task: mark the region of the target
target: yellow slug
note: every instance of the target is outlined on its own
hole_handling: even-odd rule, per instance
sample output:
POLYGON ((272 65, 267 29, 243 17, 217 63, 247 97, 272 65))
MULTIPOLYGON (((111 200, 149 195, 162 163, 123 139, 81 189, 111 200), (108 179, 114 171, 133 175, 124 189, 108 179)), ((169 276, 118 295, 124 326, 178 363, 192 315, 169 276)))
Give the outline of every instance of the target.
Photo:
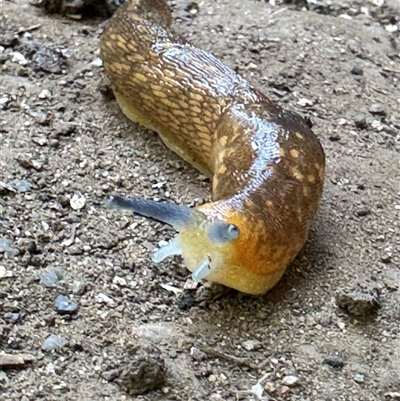
POLYGON ((325 156, 321 144, 304 120, 297 114, 281 109, 239 75, 210 54, 195 47, 178 36, 170 27, 172 20, 171 12, 164 0, 133 0, 120 8, 108 22, 101 37, 101 53, 106 74, 110 79, 119 106, 129 119, 157 132, 167 146, 188 162, 212 179, 212 202, 196 208, 132 198, 110 197, 108 207, 130 210, 137 214, 165 222, 173 226, 179 232, 173 240, 154 254, 153 261, 158 262, 171 255, 181 255, 196 282, 204 279, 231 287, 248 294, 262 294, 275 285, 305 243, 311 222, 317 210, 322 193, 325 171, 325 156))

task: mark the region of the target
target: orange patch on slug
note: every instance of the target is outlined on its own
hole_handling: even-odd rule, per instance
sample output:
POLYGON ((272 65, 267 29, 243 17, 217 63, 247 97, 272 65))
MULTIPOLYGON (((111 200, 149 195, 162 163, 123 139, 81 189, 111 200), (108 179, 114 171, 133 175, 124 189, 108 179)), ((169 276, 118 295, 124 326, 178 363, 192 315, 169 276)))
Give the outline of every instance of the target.
POLYGON ((299 154, 299 151, 295 149, 291 149, 289 152, 291 156, 291 157, 296 158, 298 158, 299 154))

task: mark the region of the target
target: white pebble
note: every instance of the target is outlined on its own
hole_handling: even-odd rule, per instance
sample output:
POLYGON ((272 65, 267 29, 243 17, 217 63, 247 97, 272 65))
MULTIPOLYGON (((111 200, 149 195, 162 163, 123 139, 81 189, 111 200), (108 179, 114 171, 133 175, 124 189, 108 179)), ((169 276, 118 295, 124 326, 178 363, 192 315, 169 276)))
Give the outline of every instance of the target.
POLYGON ((113 283, 118 285, 121 286, 126 286, 127 284, 126 280, 125 279, 125 278, 117 276, 116 275, 113 279, 113 283))
POLYGON ((45 89, 43 90, 42 90, 40 94, 37 96, 41 99, 51 99, 51 92, 49 90, 45 89))
POLYGON ((12 55, 12 60, 10 61, 18 63, 20 65, 24 65, 28 64, 28 62, 24 56, 20 53, 18 52, 9 53, 12 55))
POLYGON ((82 209, 85 205, 86 201, 85 197, 74 194, 71 200, 70 199, 70 204, 73 210, 78 210, 82 209))
POLYGON ((91 63, 91 66, 96 67, 101 67, 103 65, 103 61, 99 58, 94 59, 91 63))
POLYGON ((303 107, 306 106, 311 106, 313 105, 313 101, 306 98, 303 98, 299 99, 297 103, 299 103, 297 104, 303 107))
POLYGON ((109 305, 111 306, 115 305, 115 301, 113 299, 102 293, 97 294, 95 297, 96 302, 100 303, 104 303, 109 305))
POLYGON ((299 378, 295 376, 286 376, 283 378, 283 382, 286 386, 291 387, 296 386, 299 382, 299 378))

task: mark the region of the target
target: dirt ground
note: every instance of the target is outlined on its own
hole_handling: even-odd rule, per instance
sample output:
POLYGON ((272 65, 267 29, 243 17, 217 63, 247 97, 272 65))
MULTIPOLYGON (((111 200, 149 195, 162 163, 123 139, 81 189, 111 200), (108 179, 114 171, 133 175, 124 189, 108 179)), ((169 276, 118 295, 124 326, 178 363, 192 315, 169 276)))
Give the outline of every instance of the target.
POLYGON ((110 193, 173 201, 192 206, 210 199, 210 182, 164 147, 156 135, 129 122, 107 96, 99 56, 99 35, 105 20, 48 15, 25 0, 4 1, 0 33, 0 153, 0 331, 0 400, 41 400, 267 400, 400 400, 400 49, 400 3, 396 0, 311 2, 308 10, 288 4, 232 0, 202 0, 196 4, 179 1, 173 4, 176 29, 190 41, 220 58, 285 107, 310 117, 327 154, 326 186, 320 210, 306 246, 276 288, 261 297, 251 297, 210 284, 190 287, 189 276, 179 258, 154 266, 149 254, 174 233, 165 226, 123 213, 107 211, 102 203, 110 193))

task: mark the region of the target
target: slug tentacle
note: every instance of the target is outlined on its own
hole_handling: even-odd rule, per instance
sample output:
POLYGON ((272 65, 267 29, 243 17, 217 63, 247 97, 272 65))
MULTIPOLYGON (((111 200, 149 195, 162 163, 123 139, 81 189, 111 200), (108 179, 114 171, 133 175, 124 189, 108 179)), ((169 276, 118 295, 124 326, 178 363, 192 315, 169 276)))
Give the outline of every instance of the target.
POLYGON ((223 64, 212 55, 193 46, 182 39, 170 28, 172 18, 165 0, 132 0, 129 4, 120 8, 109 21, 101 37, 101 50, 105 71, 111 81, 118 104, 128 118, 158 133, 165 144, 176 153, 212 179, 212 202, 193 209, 182 206, 145 200, 114 197, 109 200, 108 207, 130 210, 137 214, 169 224, 178 231, 175 238, 153 255, 153 261, 157 263, 169 256, 181 255, 196 282, 203 279, 223 284, 249 294, 262 294, 275 285, 305 243, 312 219, 316 213, 322 193, 325 171, 325 156, 321 144, 305 121, 297 114, 281 109, 234 71, 223 64))

